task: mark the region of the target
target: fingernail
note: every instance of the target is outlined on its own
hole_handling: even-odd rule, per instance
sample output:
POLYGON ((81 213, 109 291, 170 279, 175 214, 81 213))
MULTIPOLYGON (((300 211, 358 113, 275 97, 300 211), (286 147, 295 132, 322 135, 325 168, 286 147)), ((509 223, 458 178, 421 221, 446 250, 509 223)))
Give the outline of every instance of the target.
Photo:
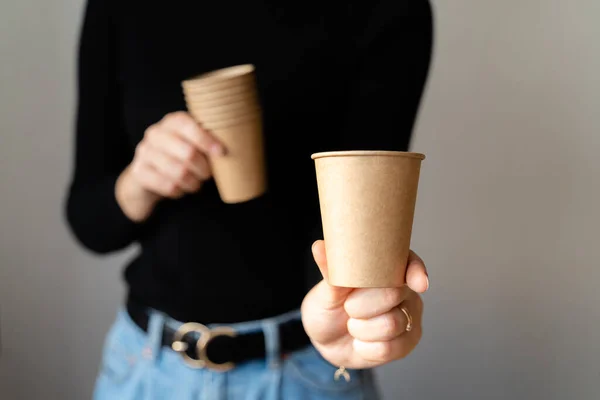
POLYGON ((426 287, 425 291, 427 291, 429 289, 430 283, 429 278, 427 272, 426 273, 426 287))
POLYGON ((222 146, 220 144, 216 144, 216 143, 211 146, 211 153, 215 155, 222 155, 224 154, 224 150, 222 146))

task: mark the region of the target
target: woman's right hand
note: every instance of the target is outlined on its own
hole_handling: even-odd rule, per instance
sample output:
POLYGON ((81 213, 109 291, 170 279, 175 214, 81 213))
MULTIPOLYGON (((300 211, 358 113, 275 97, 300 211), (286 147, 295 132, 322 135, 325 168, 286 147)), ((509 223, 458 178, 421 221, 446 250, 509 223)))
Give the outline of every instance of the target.
POLYGON ((147 129, 142 140, 137 146, 133 161, 123 172, 117 181, 115 190, 117 200, 123 211, 130 219, 139 222, 148 218, 158 201, 163 198, 179 198, 188 193, 197 192, 205 181, 211 177, 211 171, 206 155, 223 155, 225 150, 223 146, 217 139, 204 129, 187 112, 176 112, 167 115, 160 121, 147 129))

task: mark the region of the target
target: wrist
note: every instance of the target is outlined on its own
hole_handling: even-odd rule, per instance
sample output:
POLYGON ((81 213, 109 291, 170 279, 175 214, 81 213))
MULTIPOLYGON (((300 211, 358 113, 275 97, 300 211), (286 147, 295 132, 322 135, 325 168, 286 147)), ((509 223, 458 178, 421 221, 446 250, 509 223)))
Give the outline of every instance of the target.
POLYGON ((130 219, 135 222, 142 222, 148 218, 160 198, 159 196, 145 189, 135 180, 131 174, 130 167, 127 167, 118 178, 115 185, 115 197, 124 214, 130 219))

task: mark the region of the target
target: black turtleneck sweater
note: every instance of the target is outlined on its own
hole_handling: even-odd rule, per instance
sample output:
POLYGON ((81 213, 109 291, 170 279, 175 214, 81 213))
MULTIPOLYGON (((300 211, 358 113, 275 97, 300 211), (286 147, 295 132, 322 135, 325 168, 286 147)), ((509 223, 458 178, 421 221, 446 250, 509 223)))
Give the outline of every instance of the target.
POLYGON ((140 252, 125 266, 124 275, 131 300, 163 311, 179 320, 207 323, 243 321, 267 317, 299 307, 312 279, 306 273, 318 273, 310 252, 311 243, 322 236, 312 153, 320 151, 370 149, 407 150, 428 73, 432 44, 432 12, 427 0, 396 0, 333 2, 302 1, 292 6, 269 1, 192 1, 88 0, 81 29, 78 65, 78 95, 74 171, 67 198, 66 217, 75 236, 84 247, 96 253, 111 253, 139 242, 140 252), (241 204, 223 204, 211 180, 196 195, 161 202, 147 221, 135 224, 124 215, 115 199, 114 188, 117 177, 128 164, 145 130, 168 113, 186 109, 180 82, 199 73, 242 63, 254 63, 263 110, 269 185, 269 192, 260 198, 241 204))

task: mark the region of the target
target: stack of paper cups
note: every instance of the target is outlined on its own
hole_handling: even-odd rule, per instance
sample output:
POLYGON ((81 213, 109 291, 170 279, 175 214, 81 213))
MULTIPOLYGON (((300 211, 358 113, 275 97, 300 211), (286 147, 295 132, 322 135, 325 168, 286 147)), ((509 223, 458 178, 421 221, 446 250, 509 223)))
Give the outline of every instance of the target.
POLYGON ((328 282, 335 286, 360 288, 371 287, 399 287, 405 284, 405 275, 410 246, 421 164, 425 156, 419 153, 387 151, 344 151, 317 153, 312 155, 315 165, 328 268, 328 282))
POLYGON ((250 200, 263 195, 267 188, 262 119, 262 114, 256 84, 254 65, 239 65, 203 74, 181 82, 188 111, 203 127, 211 132, 226 147, 226 155, 216 157, 209 157, 213 174, 221 199, 227 203, 237 203, 250 200))

